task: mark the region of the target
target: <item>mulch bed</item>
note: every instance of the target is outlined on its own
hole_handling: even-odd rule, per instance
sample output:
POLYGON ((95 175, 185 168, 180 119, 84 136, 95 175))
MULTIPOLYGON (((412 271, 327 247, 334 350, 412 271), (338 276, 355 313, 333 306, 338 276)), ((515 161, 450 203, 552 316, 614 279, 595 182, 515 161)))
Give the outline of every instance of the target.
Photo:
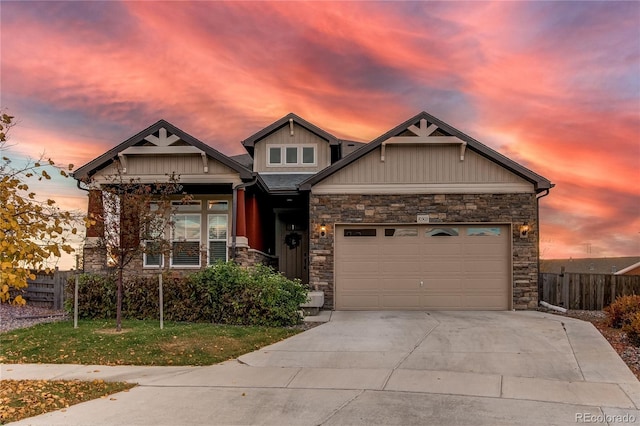
POLYGON ((607 317, 605 312, 601 311, 587 311, 569 310, 567 316, 591 322, 600 332, 620 356, 634 374, 640 381, 640 347, 635 346, 629 342, 625 332, 619 329, 612 328, 607 325, 607 317))

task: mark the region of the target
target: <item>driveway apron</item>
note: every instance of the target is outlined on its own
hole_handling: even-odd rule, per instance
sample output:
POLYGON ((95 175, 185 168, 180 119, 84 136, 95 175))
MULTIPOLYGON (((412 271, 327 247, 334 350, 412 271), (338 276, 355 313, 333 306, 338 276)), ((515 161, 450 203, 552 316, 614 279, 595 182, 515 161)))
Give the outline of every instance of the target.
POLYGON ((130 391, 25 420, 16 424, 50 425, 175 424, 291 424, 296 425, 345 424, 532 425, 573 424, 584 422, 640 422, 640 384, 609 344, 591 324, 569 318, 536 312, 416 312, 333 312, 329 322, 234 360, 208 367, 167 368, 109 367, 2 365, 2 378, 15 378, 53 376, 60 378, 95 378, 98 370, 101 378, 135 381, 141 385, 130 391))

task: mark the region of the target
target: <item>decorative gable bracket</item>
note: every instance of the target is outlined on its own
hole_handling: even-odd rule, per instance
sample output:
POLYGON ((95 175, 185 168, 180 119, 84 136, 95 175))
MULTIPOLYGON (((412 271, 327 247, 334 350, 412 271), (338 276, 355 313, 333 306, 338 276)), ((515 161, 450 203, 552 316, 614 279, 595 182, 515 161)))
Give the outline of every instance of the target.
POLYGON ((381 161, 385 162, 385 149, 387 144, 460 144, 460 160, 463 161, 467 144, 468 143, 454 136, 429 136, 432 134, 438 129, 438 125, 432 124, 427 127, 427 123, 426 119, 420 119, 420 128, 413 125, 406 128, 417 136, 394 136, 381 143, 381 161))
POLYGON ((136 146, 131 146, 118 153, 118 157, 122 168, 122 173, 127 174, 127 156, 132 155, 168 155, 191 154, 201 154, 203 166, 203 173, 208 173, 208 155, 203 151, 197 147, 188 145, 175 146, 171 145, 181 140, 177 135, 169 134, 165 128, 160 128, 158 132, 159 136, 151 135, 146 136, 144 140, 154 145, 136 146))

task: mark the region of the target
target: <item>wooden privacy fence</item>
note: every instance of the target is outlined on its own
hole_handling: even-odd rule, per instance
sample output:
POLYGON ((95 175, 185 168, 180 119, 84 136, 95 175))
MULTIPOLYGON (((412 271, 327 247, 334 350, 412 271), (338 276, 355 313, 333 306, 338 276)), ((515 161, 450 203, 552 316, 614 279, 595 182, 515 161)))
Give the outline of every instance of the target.
POLYGON ((23 296, 29 305, 54 309, 63 309, 64 303, 64 290, 67 280, 74 271, 60 271, 56 269, 54 272, 48 274, 43 272, 36 274, 36 280, 27 280, 28 286, 23 296))
POLYGON ((557 306, 561 306, 570 309, 600 310, 609 305, 619 296, 635 294, 640 294, 640 276, 632 276, 605 274, 592 274, 570 273, 559 274, 541 273, 539 277, 541 292, 541 300, 557 306))

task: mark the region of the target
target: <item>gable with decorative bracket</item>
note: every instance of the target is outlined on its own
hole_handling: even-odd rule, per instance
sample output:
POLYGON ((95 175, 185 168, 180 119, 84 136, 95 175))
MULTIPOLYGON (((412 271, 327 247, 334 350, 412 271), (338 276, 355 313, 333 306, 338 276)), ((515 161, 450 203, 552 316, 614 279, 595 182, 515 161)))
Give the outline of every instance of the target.
POLYGON ((437 124, 430 124, 424 118, 419 121, 420 127, 418 127, 412 124, 406 129, 410 132, 414 134, 414 136, 407 135, 391 137, 389 138, 381 144, 381 161, 385 162, 386 145, 393 144, 435 144, 440 145, 451 144, 460 145, 460 160, 463 161, 464 159, 467 142, 464 141, 455 136, 432 136, 438 129, 437 124))

